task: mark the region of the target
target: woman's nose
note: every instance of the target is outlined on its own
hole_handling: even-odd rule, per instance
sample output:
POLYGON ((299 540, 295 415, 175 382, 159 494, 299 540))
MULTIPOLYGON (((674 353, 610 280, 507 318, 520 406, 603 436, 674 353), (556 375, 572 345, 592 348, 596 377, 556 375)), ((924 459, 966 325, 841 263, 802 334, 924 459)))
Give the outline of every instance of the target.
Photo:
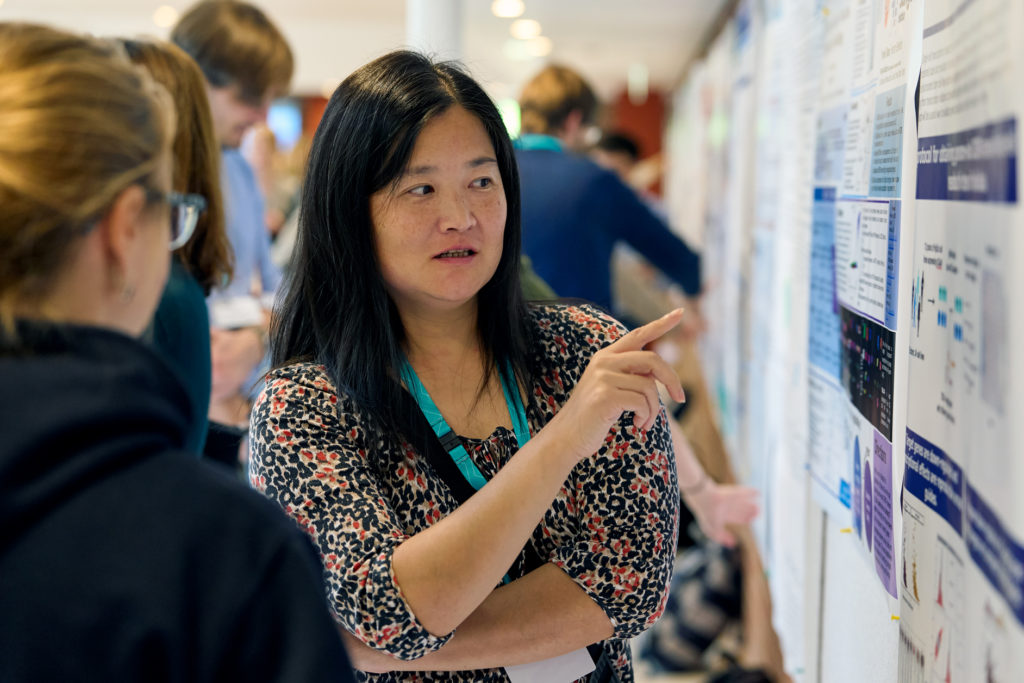
POLYGON ((441 215, 439 215, 441 231, 462 231, 471 227, 474 221, 473 211, 467 198, 462 193, 454 192, 448 194, 442 203, 441 215))

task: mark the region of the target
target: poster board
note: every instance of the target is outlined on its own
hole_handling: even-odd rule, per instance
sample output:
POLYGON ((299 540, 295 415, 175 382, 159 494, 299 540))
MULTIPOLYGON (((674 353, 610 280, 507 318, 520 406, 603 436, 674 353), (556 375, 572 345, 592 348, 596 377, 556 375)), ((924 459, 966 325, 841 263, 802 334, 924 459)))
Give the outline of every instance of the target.
POLYGON ((706 172, 707 197, 703 226, 709 281, 724 273, 727 289, 707 298, 711 330, 703 352, 731 455, 764 496, 764 516, 755 527, 775 600, 775 621, 791 676, 804 681, 1024 680, 1024 498, 1024 463, 1015 450, 1024 430, 1024 318, 1012 294, 1024 291, 1024 270, 1012 267, 1024 254, 1017 169, 1024 55, 1017 37, 1024 26, 1024 4, 1010 0, 765 0, 744 4, 700 70, 702 99, 684 84, 691 110, 699 100, 708 106, 700 160, 687 163, 706 172), (754 69, 747 69, 735 36, 747 13, 760 23, 754 69), (736 173, 738 163, 753 171, 752 179, 736 173), (749 75, 751 90, 735 87, 749 75))

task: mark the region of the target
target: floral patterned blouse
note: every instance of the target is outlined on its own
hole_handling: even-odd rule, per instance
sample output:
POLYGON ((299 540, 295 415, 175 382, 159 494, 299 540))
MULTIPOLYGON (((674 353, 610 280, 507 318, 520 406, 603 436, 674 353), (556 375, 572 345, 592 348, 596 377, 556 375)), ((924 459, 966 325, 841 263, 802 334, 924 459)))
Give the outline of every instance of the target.
MULTIPOLYGON (((362 641, 408 661, 440 649, 452 635, 434 636, 421 625, 403 595, 392 569, 392 555, 397 545, 451 513, 459 504, 423 456, 399 436, 373 431, 362 412, 332 385, 322 366, 302 362, 272 372, 254 408, 251 424, 250 480, 253 486, 281 505, 312 537, 324 562, 329 604, 340 623, 362 641)), ((562 569, 601 607, 614 625, 614 637, 603 644, 623 682, 633 680, 628 641, 658 620, 665 605, 675 549, 679 499, 671 441, 663 413, 646 437, 632 425, 632 414, 628 412, 610 432, 600 452, 576 465, 529 541, 540 557, 562 569)), ((539 369, 528 394, 527 421, 533 435, 548 423, 568 398, 593 354, 626 332, 620 324, 589 306, 552 305, 533 307, 535 367, 539 369)), ((501 425, 486 439, 461 439, 480 471, 489 480, 518 450, 514 433, 501 425)), ((368 681, 507 681, 503 669, 475 671, 359 674, 368 681)))

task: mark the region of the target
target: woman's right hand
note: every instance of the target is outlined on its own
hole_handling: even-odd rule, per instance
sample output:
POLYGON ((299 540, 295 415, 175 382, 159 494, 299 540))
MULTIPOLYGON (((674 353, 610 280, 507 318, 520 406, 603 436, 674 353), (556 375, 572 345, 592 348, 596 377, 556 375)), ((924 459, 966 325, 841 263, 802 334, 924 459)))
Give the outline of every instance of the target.
POLYGON ((550 424, 566 431, 564 435, 575 462, 593 455, 605 442, 611 427, 620 419, 623 412, 632 411, 634 425, 645 432, 652 427, 660 412, 660 402, 656 380, 664 384, 672 398, 680 403, 686 399, 678 377, 662 357, 645 348, 677 325, 682 317, 682 309, 678 309, 660 318, 628 333, 615 342, 595 353, 568 400, 550 424))

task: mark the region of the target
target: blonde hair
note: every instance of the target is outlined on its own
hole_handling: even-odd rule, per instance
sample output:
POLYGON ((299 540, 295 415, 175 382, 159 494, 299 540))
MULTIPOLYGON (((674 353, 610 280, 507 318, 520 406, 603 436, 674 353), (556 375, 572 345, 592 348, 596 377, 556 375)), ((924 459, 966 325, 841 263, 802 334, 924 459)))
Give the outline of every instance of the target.
POLYGON ((589 84, 579 73, 567 67, 553 64, 544 68, 530 80, 524 88, 520 97, 521 121, 521 132, 529 134, 557 134, 573 111, 580 111, 584 123, 592 123, 598 109, 598 100, 589 84))
POLYGON ((135 63, 144 67, 154 79, 168 90, 175 102, 177 125, 173 146, 173 186, 176 191, 201 194, 206 200, 206 209, 199 219, 194 232, 189 241, 174 253, 207 293, 231 279, 233 256, 227 236, 220 183, 220 149, 216 137, 204 79, 199 67, 187 54, 173 43, 141 39, 122 41, 129 58, 135 63))
POLYGON ((53 277, 83 235, 124 189, 135 183, 145 183, 156 168, 163 150, 168 149, 174 118, 166 93, 139 68, 131 64, 115 44, 32 24, 0 23, 0 250, 0 326, 11 331, 18 302, 29 302, 45 293, 53 277))

